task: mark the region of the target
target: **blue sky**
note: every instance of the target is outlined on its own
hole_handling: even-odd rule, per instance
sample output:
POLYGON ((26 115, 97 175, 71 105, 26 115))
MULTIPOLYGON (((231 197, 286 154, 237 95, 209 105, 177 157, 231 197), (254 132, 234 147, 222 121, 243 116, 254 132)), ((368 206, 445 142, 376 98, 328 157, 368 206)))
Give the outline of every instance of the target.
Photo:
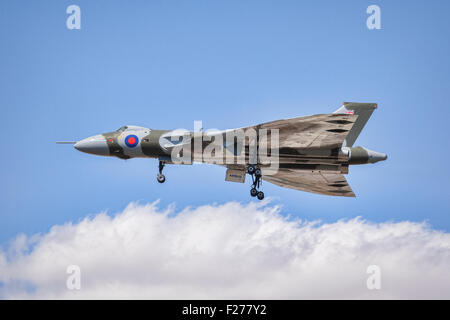
POLYGON ((372 165, 351 167, 348 179, 358 197, 354 199, 333 198, 285 189, 265 183, 262 188, 275 204, 283 205, 283 214, 328 222, 359 216, 371 221, 428 221, 433 228, 450 232, 450 211, 448 129, 450 90, 449 1, 132 1, 1 1, 0 6, 0 99, 3 151, 0 160, 0 245, 20 233, 46 232, 52 226, 106 210, 111 213, 121 211, 131 201, 150 202, 160 198, 162 207, 174 203, 177 208, 232 201, 249 202, 249 184, 224 183, 225 168, 204 165, 168 166, 165 170, 167 181, 163 186, 156 182, 157 164, 155 160, 137 159, 126 161, 83 154, 68 146, 55 145, 56 140, 76 140, 131 124, 158 129, 193 128, 193 120, 202 120, 205 128, 234 128, 288 117, 333 112, 344 101, 376 102, 380 105, 355 144, 389 154, 388 161, 372 165), (71 4, 79 4, 82 14, 81 30, 67 30, 65 9, 71 4), (382 14, 382 30, 368 30, 366 9, 369 4, 379 4, 382 14))

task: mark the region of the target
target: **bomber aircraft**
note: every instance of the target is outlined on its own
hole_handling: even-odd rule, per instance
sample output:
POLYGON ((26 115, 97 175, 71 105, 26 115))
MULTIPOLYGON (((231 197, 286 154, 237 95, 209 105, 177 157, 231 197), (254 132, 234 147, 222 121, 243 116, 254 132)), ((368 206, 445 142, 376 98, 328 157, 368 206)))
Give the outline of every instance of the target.
POLYGON ((226 181, 245 183, 246 174, 251 176, 252 181, 250 195, 261 200, 265 197, 260 188, 263 180, 282 187, 331 196, 356 197, 344 176, 349 173, 349 166, 374 163, 388 159, 387 155, 358 146, 352 147, 361 131, 377 106, 375 103, 365 103, 345 102, 335 113, 314 115, 274 121, 243 128, 223 130, 194 131, 180 130, 157 130, 138 126, 128 125, 114 131, 92 136, 79 141, 60 141, 56 143, 73 144, 75 149, 90 154, 116 157, 122 159, 139 158, 154 158, 159 160, 159 172, 156 179, 160 183, 164 183, 166 179, 162 172, 165 164, 190 164, 197 162, 221 165, 227 168, 225 177, 226 181))

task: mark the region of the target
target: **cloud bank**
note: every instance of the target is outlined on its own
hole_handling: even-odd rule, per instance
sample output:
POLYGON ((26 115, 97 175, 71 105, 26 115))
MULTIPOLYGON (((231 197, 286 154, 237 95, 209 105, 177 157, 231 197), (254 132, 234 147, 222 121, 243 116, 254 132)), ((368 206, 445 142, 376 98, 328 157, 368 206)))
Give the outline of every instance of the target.
POLYGON ((450 298, 450 234, 433 230, 425 224, 406 222, 373 224, 359 218, 327 224, 290 219, 280 213, 281 209, 269 203, 245 204, 231 202, 220 205, 208 205, 174 212, 173 208, 159 209, 156 202, 143 205, 132 203, 122 212, 112 216, 101 213, 78 222, 54 226, 48 233, 29 237, 20 235, 0 252, 0 298, 75 299, 79 298, 196 299, 316 299, 320 298, 333 299, 450 298), (66 286, 68 265, 78 265, 81 271, 81 290, 69 290, 66 286), (378 265, 381 271, 381 290, 368 290, 366 283, 369 276, 366 272, 369 265, 378 265))

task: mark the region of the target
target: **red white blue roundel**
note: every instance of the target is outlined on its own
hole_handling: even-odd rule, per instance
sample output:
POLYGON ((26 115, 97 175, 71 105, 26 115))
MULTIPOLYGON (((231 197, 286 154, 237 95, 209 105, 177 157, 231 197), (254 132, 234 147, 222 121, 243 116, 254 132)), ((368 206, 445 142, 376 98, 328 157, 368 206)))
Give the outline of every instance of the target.
POLYGON ((137 136, 135 135, 128 135, 125 139, 125 143, 128 147, 132 148, 136 146, 139 142, 139 140, 137 136))

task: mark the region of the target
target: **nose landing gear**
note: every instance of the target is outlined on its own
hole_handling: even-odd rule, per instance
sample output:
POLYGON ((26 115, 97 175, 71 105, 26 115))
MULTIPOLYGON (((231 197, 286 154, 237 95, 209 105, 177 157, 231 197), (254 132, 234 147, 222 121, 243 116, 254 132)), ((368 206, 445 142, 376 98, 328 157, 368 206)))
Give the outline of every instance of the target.
POLYGON ((253 197, 257 197, 259 201, 264 199, 264 193, 261 191, 257 191, 261 184, 262 180, 262 178, 261 180, 262 174, 261 169, 260 169, 253 165, 249 165, 247 169, 247 173, 252 176, 252 187, 250 191, 250 195, 253 197))
POLYGON ((157 176, 157 181, 160 183, 164 183, 165 181, 165 177, 162 173, 163 169, 165 165, 166 164, 162 161, 159 161, 159 172, 157 176))

